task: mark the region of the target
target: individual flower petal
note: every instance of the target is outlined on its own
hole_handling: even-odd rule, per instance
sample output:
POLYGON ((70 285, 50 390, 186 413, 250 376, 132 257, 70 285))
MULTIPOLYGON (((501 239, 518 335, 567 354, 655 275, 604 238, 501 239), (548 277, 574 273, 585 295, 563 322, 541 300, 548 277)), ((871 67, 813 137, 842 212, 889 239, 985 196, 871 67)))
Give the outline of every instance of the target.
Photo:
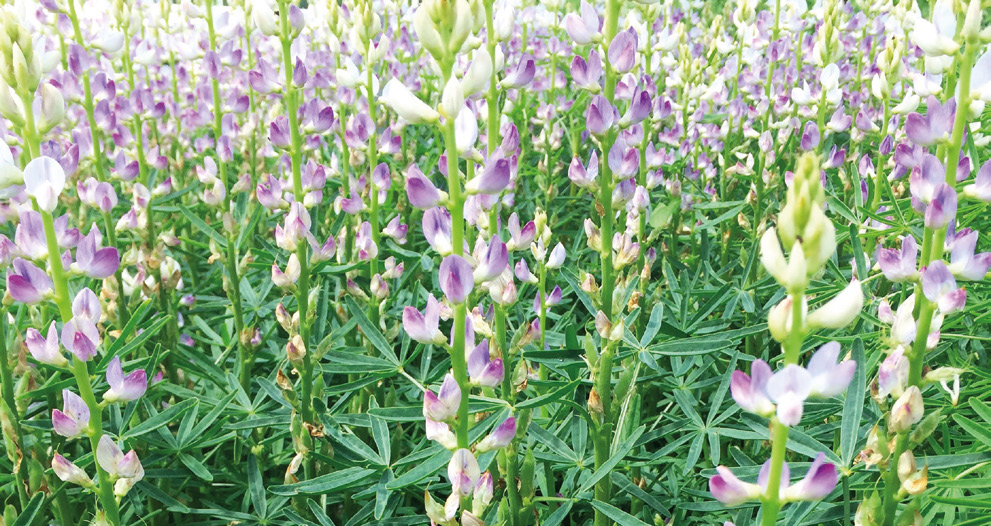
POLYGON ((809 394, 816 396, 829 397, 837 396, 845 391, 855 372, 857 364, 852 360, 847 360, 837 363, 841 348, 838 342, 829 342, 818 349, 809 360, 806 369, 810 375, 812 383, 809 394))
POLYGON ((777 404, 777 418, 783 425, 790 426, 798 424, 802 418, 804 402, 812 392, 812 377, 806 369, 790 363, 780 371, 776 373, 768 380, 766 389, 768 397, 777 404))

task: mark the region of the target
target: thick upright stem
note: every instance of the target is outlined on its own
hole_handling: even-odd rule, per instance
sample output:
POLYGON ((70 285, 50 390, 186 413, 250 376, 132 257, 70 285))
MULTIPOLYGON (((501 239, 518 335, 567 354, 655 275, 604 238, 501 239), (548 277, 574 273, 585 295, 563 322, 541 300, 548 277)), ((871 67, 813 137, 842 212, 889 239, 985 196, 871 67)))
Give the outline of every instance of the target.
MULTIPOLYGON (((47 244, 49 264, 54 288, 55 298, 62 323, 66 323, 73 317, 69 295, 67 277, 63 268, 52 216, 51 212, 41 210, 41 216, 47 244)), ((102 421, 102 410, 93 393, 86 362, 75 357, 72 361, 72 369, 80 395, 90 410, 89 435, 92 451, 95 455, 100 440, 103 436, 102 421)), ((113 490, 113 485, 108 474, 99 464, 95 463, 99 481, 97 493, 101 506, 107 515, 107 519, 115 526, 120 524, 119 508, 113 490)))
MULTIPOLYGON (((231 231, 226 234, 227 242, 225 261, 229 281, 226 293, 230 299, 234 318, 234 344, 238 351, 238 359, 239 381, 244 391, 250 391, 250 367, 251 359, 248 348, 241 341, 244 328, 243 308, 241 304, 240 281, 238 270, 237 238, 231 231)), ((218 79, 212 78, 211 84, 213 103, 214 127, 214 140, 219 142, 223 132, 222 124, 223 110, 218 79)), ((217 160, 218 173, 225 189, 224 206, 222 213, 226 214, 231 213, 231 195, 226 163, 221 160, 218 153, 217 160)), ((217 46, 212 11, 212 1, 208 0, 205 3, 210 49, 216 53, 217 46)))
MULTIPOLYGON (((762 499, 762 526, 773 526, 777 521, 777 516, 783 504, 780 498, 780 490, 789 429, 775 417, 771 419, 772 444, 771 467, 769 473, 766 490, 762 499)), ((800 357, 801 348, 805 338, 805 332, 803 326, 803 316, 804 290, 796 290, 791 293, 792 309, 792 329, 783 345, 785 365, 797 364, 800 357)))
MULTIPOLYGON (((288 116, 291 139, 290 154, 294 200, 302 206, 305 196, 301 175, 303 140, 298 123, 298 92, 293 83, 293 67, 291 55, 292 29, 289 19, 289 3, 282 1, 279 8, 282 54, 285 85, 285 103, 288 116)), ((313 409, 313 400, 314 366, 310 343, 309 306, 310 274, 307 242, 300 242, 296 253, 300 266, 300 275, 296 290, 296 300, 299 317, 299 333, 307 351, 304 355, 301 374, 301 389, 300 414, 304 422, 317 424, 313 409)), ((305 455, 304 472, 308 478, 315 476, 315 459, 313 455, 305 455)), ((306 443, 313 442, 304 428, 302 440, 306 443)))

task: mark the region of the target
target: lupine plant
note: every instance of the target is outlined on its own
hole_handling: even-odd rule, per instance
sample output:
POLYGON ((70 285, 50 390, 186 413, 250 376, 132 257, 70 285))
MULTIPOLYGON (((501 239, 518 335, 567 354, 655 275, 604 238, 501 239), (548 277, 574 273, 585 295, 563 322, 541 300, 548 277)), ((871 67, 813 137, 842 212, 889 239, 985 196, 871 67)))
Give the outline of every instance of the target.
POLYGON ((991 4, 986 0, 634 0, 16 0, 0 6, 0 259, 6 277, 0 311, 1 525, 74 524, 530 525, 807 524, 881 526, 987 523, 991 443, 988 290, 991 183, 991 4))

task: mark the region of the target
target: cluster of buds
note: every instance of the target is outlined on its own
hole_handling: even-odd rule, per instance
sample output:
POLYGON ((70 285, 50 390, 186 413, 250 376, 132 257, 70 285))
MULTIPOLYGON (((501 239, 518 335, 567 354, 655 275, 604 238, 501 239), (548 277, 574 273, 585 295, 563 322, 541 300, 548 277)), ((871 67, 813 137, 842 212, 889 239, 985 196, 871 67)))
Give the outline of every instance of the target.
POLYGON ((757 484, 742 482, 727 468, 719 466, 717 475, 710 479, 710 490, 716 499, 730 507, 755 499, 762 501, 766 513, 777 513, 782 504, 793 501, 822 499, 832 491, 838 481, 835 465, 825 462, 825 453, 817 455, 804 480, 789 486, 788 468, 779 452, 787 438, 789 428, 801 423, 805 401, 811 397, 835 397, 845 392, 858 365, 852 360, 839 360, 841 348, 837 342, 827 343, 811 356, 805 368, 798 364, 802 343, 810 330, 821 328, 839 329, 849 324, 861 313, 863 297, 860 283, 855 280, 826 304, 809 314, 805 294, 811 277, 820 273, 835 249, 835 227, 823 211, 825 195, 817 159, 814 154, 806 153, 800 158, 787 195, 787 201, 778 218, 778 228, 769 228, 761 240, 761 262, 789 295, 769 312, 769 326, 772 336, 781 343, 784 353, 784 366, 775 373, 764 360, 754 360, 750 375, 740 371, 734 371, 730 387, 732 398, 746 411, 771 419, 773 456, 763 467, 757 484), (790 252, 787 260, 782 252, 781 243, 790 252))

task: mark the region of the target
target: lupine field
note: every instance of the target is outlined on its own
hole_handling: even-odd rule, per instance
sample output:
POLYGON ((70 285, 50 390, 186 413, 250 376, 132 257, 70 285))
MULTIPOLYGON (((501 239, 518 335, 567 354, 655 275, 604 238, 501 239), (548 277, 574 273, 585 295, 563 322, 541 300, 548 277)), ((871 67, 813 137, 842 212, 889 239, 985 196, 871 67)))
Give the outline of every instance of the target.
POLYGON ((991 159, 991 3, 987 0, 594 0, 7 0, 0 9, 0 259, 6 277, 0 314, 1 525, 437 525, 441 526, 844 525, 991 525, 991 159))

